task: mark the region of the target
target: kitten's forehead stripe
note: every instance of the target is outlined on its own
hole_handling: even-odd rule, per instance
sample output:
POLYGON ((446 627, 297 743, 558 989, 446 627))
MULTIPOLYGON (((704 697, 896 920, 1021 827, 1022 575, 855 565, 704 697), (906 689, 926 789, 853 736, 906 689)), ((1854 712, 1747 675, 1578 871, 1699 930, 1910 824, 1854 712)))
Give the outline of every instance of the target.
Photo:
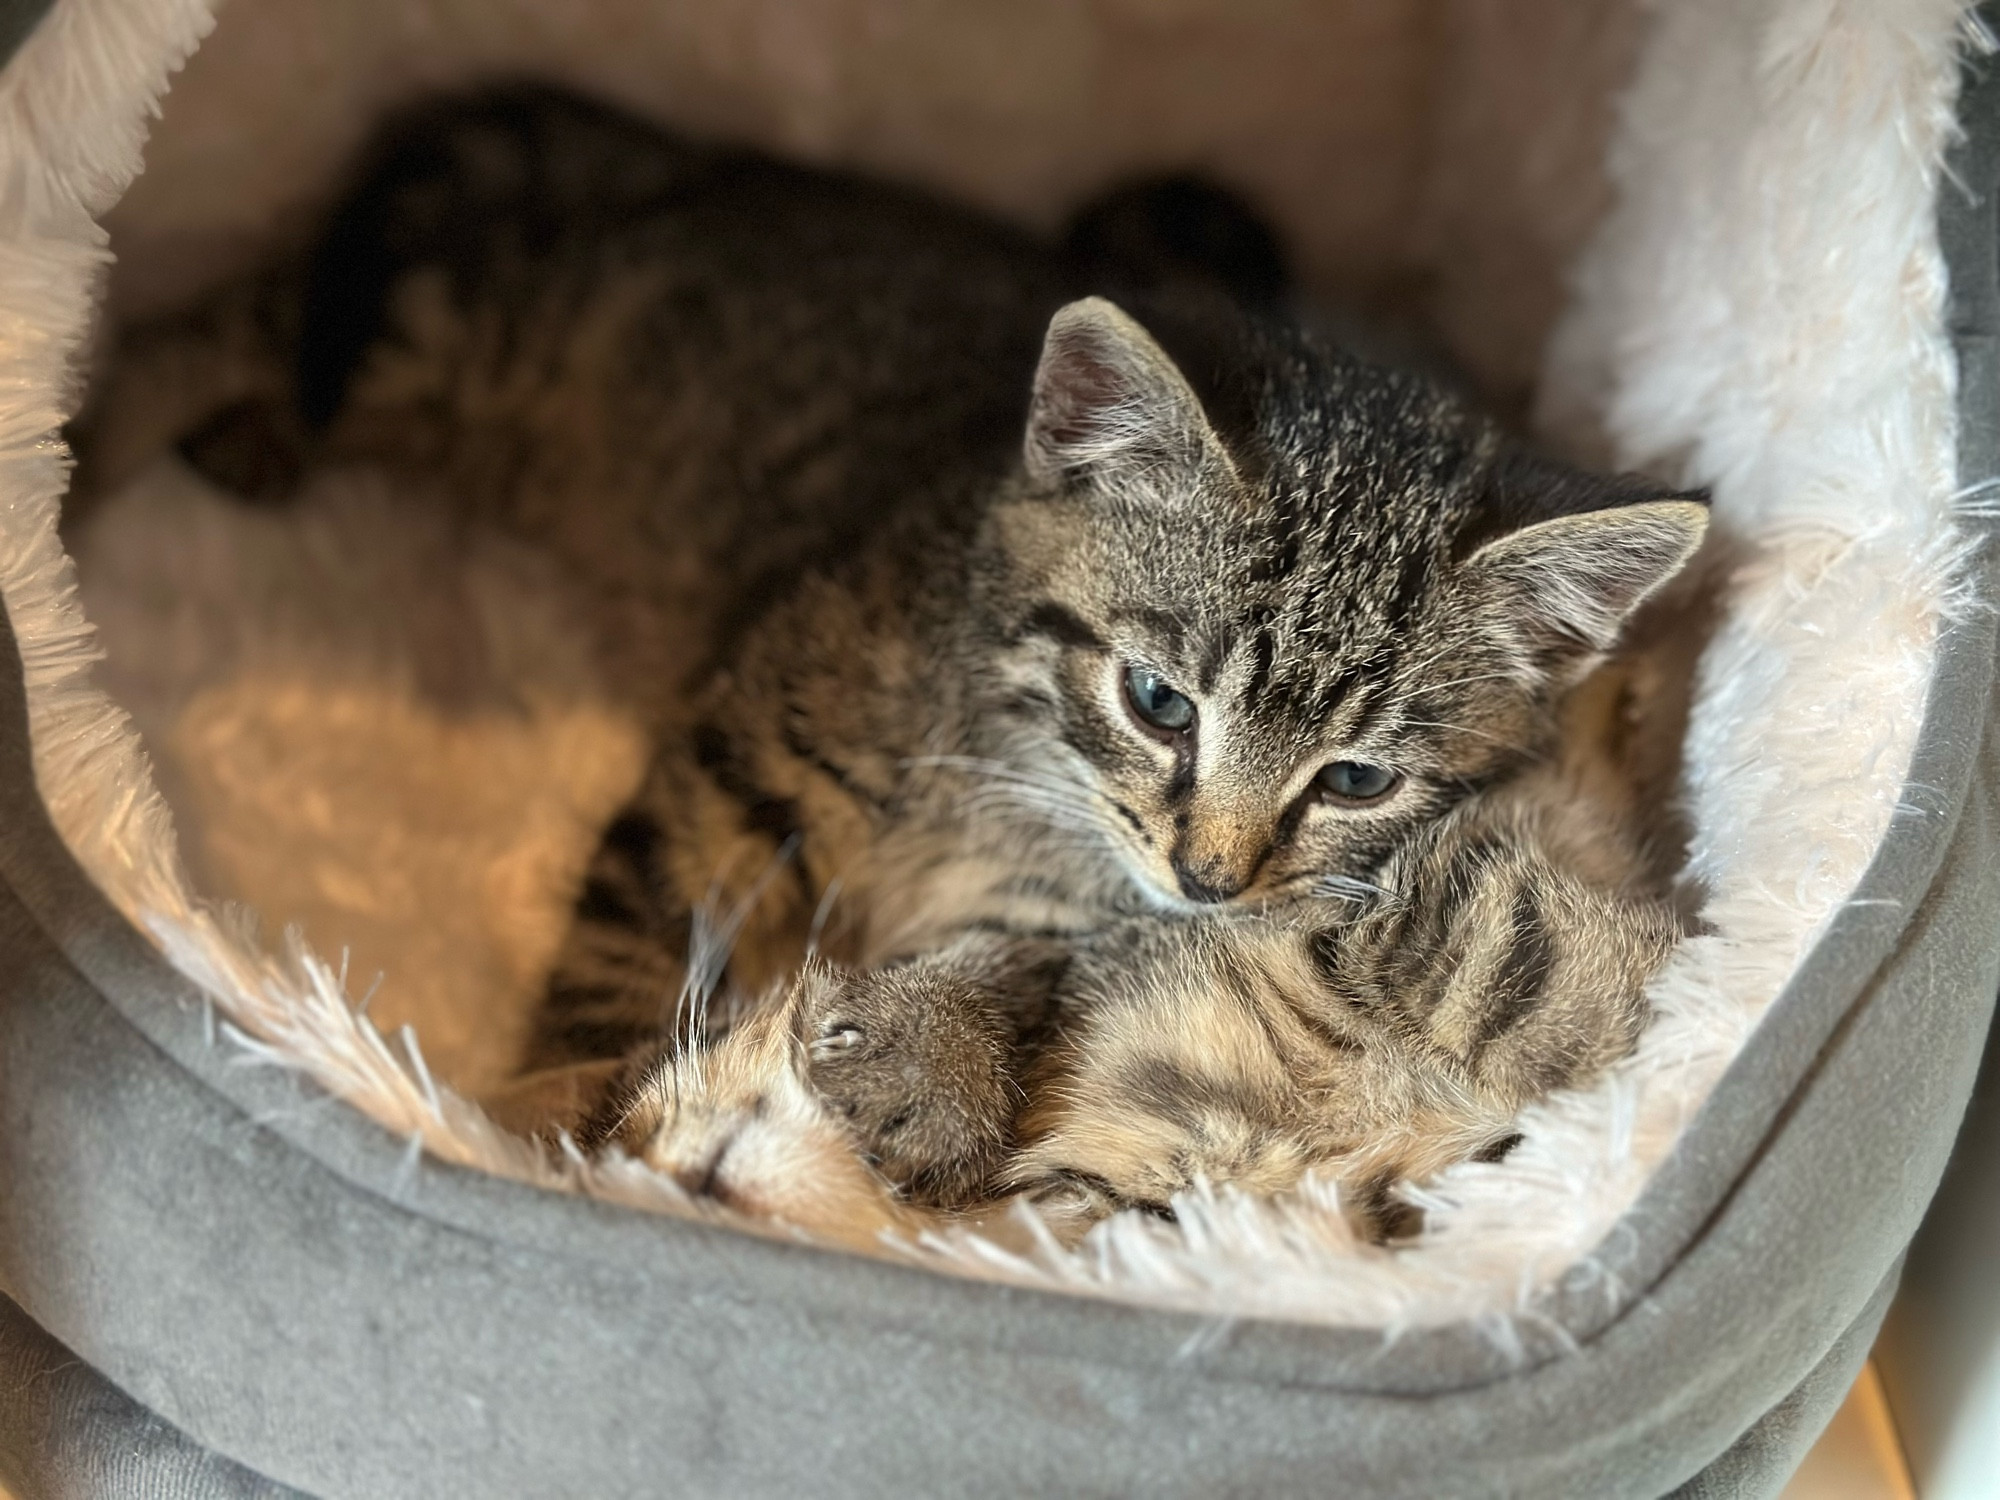
POLYGON ((1233 651, 1232 632, 1218 630, 1212 633, 1205 640, 1197 669, 1197 685, 1204 694, 1211 692, 1222 667, 1233 651))
POLYGON ((1413 619, 1419 606, 1430 591, 1432 559, 1416 548, 1412 548, 1402 558, 1395 589, 1387 608, 1388 622, 1395 628, 1405 628, 1413 619))
POLYGON ((1253 645, 1251 670, 1242 695, 1241 702, 1246 715, 1254 715, 1271 678, 1277 650, 1276 639, 1269 626, 1258 628, 1253 645))
POLYGON ((1174 659, 1183 657, 1190 621, 1185 611, 1154 608, 1140 608, 1113 613, 1112 620, 1113 625, 1132 624, 1156 640, 1165 654, 1174 659))

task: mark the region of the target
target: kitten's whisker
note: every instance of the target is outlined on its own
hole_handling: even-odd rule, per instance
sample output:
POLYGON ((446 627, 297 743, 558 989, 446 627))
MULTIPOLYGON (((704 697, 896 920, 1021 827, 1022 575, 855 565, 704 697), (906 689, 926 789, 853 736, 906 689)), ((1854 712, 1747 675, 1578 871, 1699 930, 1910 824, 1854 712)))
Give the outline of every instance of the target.
POLYGON ((1445 721, 1425 721, 1405 719, 1400 722, 1407 728, 1430 728, 1465 734, 1494 743, 1504 743, 1503 737, 1460 723, 1445 721))
POLYGON ((1504 670, 1467 676, 1433 683, 1426 683, 1426 691, 1435 691, 1468 685, 1486 681, 1514 679, 1517 675, 1514 671, 1504 670))
POLYGON ((818 904, 811 922, 804 955, 808 960, 817 956, 821 939, 842 885, 841 877, 837 874, 830 878, 818 904))
POLYGON ((1311 894, 1324 898, 1334 898, 1352 901, 1365 901, 1388 897, 1392 894, 1388 889, 1367 881, 1345 876, 1322 876, 1314 879, 1309 887, 1311 894))
POLYGON ((1011 806, 1030 807, 1069 817, 1082 822, 1095 820, 1096 809, 1021 787, 998 786, 979 789, 970 794, 965 805, 969 808, 982 809, 994 806, 1011 806))
POLYGON ((672 1027, 678 1035, 695 1002, 704 1006, 722 978, 740 932, 774 880, 797 852, 802 835, 794 834, 787 838, 728 912, 718 920, 712 910, 719 882, 710 886, 710 897, 692 914, 688 959, 685 976, 674 1007, 672 1027))
POLYGON ((1097 824, 1075 825, 1041 815, 1025 819, 992 819, 989 825, 1028 841, 1036 848, 1059 849, 1063 848, 1101 853, 1114 846, 1106 830, 1097 824))
POLYGON ((999 786, 975 790, 965 804, 968 811, 981 815, 1023 809, 1037 812, 1052 825, 1066 827, 1079 831, 1093 831, 1102 827, 1102 821, 1095 809, 1083 807, 1018 787, 999 786))
POLYGON ((983 816, 988 830, 1018 834, 1038 840, 1063 839, 1100 848, 1109 843, 1106 832, 1100 823, 1090 820, 1077 821, 1046 810, 1014 803, 994 803, 971 809, 983 816))
POLYGON ((1081 808, 1094 807, 1100 799, 1086 796, 1074 788, 1049 784, 1023 778, 1000 777, 996 775, 973 787, 973 794, 1003 790, 1023 795, 1034 795, 1048 800, 1059 801, 1081 808))
POLYGON ((1369 902, 1393 897, 1393 892, 1388 888, 1361 878, 1343 875, 1305 872, 1281 883, 1275 890, 1279 897, 1303 896, 1312 899, 1335 899, 1354 902, 1369 902))
POLYGON ((1002 797, 1012 801, 1063 810, 1077 815, 1098 816, 1103 810, 1099 805, 1062 793, 1058 793, 1029 785, 1002 782, 974 790, 970 795, 975 798, 992 799, 1002 797))
POLYGON ((1057 794, 1079 797, 1095 805, 1109 801, 1101 791, 1085 782, 1053 772, 1028 770, 997 759, 957 755, 935 755, 908 758, 902 764, 912 766, 930 766, 976 772, 991 778, 1039 788, 1057 794))

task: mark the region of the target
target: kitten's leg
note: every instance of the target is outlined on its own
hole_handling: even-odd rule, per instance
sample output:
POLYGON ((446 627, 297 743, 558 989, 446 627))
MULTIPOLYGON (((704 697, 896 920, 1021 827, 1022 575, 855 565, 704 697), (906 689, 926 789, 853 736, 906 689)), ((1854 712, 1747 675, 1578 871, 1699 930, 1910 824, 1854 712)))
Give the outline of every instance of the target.
POLYGON ((816 1095, 852 1130, 860 1146, 883 1174, 916 1201, 940 1205, 965 1204, 987 1193, 1012 1143, 1014 1118, 1024 1097, 1016 1080, 1017 1052, 1040 1019, 1068 956, 1046 942, 1020 942, 983 936, 969 937, 940 952, 862 973, 843 974, 818 990, 800 1020, 807 1047, 807 1078, 816 1095))
POLYGON ((622 1056, 690 1019, 673 1014, 683 995, 691 920, 665 877, 660 823, 636 805, 611 822, 591 859, 570 926, 555 961, 522 1072, 622 1056))
POLYGON ((1316 964, 1349 1013, 1365 1012, 1374 1033, 1395 1033, 1416 1057, 1436 1058, 1489 1099, 1510 1109, 1591 1075, 1632 1050, 1649 1013, 1644 988, 1680 935, 1680 923, 1665 901, 1583 878, 1551 857, 1532 811, 1475 803, 1418 836, 1393 858, 1381 877, 1395 895, 1359 920, 1326 927, 1311 940, 1316 964))
POLYGON ((671 739, 623 810, 607 827, 587 867, 523 1068, 531 1070, 626 1054, 663 1037, 694 1041, 727 1025, 727 1015, 710 1016, 707 997, 755 995, 796 970, 805 953, 812 893, 803 883, 790 838, 744 825, 758 810, 690 769, 671 739))
POLYGON ((1032 1096, 1005 1179, 1075 1229, 1125 1207, 1165 1212, 1198 1179, 1268 1194, 1291 1189, 1308 1171, 1353 1187, 1346 1200, 1357 1230, 1375 1239, 1409 1232, 1397 1184, 1424 1180, 1456 1162, 1507 1149, 1521 1106, 1558 1088, 1579 1086, 1632 1049, 1648 1015, 1646 987, 1679 936, 1673 910, 1659 899, 1582 880, 1542 844, 1534 818, 1489 805, 1471 805, 1415 837, 1377 873, 1384 893, 1362 906, 1325 900, 1248 916, 1216 915, 1110 928, 1083 945, 1056 998, 1064 1025, 1027 1079, 1032 1096))

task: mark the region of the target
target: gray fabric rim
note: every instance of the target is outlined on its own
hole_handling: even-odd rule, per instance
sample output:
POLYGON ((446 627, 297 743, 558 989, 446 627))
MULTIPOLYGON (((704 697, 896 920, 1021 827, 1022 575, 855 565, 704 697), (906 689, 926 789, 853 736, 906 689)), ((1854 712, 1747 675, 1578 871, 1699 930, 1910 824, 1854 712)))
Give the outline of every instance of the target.
POLYGON ((143 1496, 156 1500, 300 1500, 298 1492, 277 1486, 204 1449, 126 1396, 47 1335, 12 1301, 0 1295, 0 1486, 19 1500, 92 1500, 101 1496, 143 1496))

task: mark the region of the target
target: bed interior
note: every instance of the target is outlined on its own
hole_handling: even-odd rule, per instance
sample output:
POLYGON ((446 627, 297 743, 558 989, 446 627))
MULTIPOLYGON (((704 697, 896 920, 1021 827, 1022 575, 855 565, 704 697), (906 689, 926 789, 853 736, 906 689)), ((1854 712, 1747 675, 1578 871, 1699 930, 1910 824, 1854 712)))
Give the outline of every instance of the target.
MULTIPOLYGON (((1026 1226, 891 1249, 940 1268, 1228 1312, 1383 1326, 1506 1313, 1602 1239, 1865 865, 1895 809, 1954 564, 1949 363, 1930 203, 1955 83, 1958 7, 1908 2, 1835 24, 1807 5, 1695 3, 1647 18, 1625 0, 1342 4, 1035 0, 1001 10, 838 0, 540 6, 524 0, 233 0, 164 99, 137 179, 112 211, 101 330, 175 306, 305 230, 370 121, 400 100, 481 77, 550 76, 683 128, 910 179, 1042 227, 1100 187, 1143 170, 1195 167, 1242 191, 1277 223, 1314 302, 1458 371, 1495 410, 1575 454, 1712 486, 1728 563, 1724 619, 1700 667, 1685 781, 1706 925, 1655 983, 1658 1017, 1637 1056, 1596 1087, 1534 1107, 1507 1162, 1456 1168, 1436 1189, 1422 1240, 1395 1253, 1356 1243, 1327 1203, 1256 1204, 1225 1194, 1178 1226, 1117 1222, 1066 1250, 1026 1226)), ((59 826, 112 899, 212 993, 229 1035, 294 1065, 440 1157, 684 1213, 676 1191, 634 1169, 543 1162, 470 1105, 504 1080, 588 849, 642 769, 639 727, 594 683, 582 632, 541 560, 496 540, 466 549, 374 478, 325 476, 286 509, 246 509, 167 458, 66 532, 77 590, 53 548, 54 493, 9 516, 0 573, 17 634, 51 642, 33 689, 39 777, 59 826), (78 599, 97 643, 71 638, 78 599)), ((33 79, 117 7, 63 6, 21 54, 0 103, 47 134, 33 79)), ((81 242, 65 272, 86 287, 94 251, 81 242)))

